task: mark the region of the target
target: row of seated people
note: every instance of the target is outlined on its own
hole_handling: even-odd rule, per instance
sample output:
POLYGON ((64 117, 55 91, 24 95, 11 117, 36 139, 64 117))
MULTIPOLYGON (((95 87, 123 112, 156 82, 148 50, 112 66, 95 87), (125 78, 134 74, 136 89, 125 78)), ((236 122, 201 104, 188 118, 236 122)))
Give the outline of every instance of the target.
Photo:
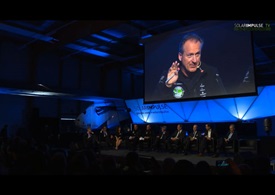
POLYGON ((87 131, 87 135, 85 135, 86 142, 93 146, 93 148, 101 148, 105 147, 106 149, 109 148, 114 148, 117 150, 120 148, 123 141, 125 142, 126 148, 134 150, 136 150, 138 146, 141 151, 146 143, 146 148, 151 148, 152 146, 153 135, 151 127, 151 125, 147 125, 146 128, 145 132, 141 132, 138 127, 138 125, 134 125, 133 130, 134 131, 127 130, 127 132, 123 132, 121 126, 117 126, 115 132, 116 133, 111 134, 108 130, 106 126, 103 126, 100 131, 96 134, 96 133, 92 131, 90 127, 88 127, 87 131))
POLYGON ((177 124, 177 130, 170 136, 167 131, 167 126, 162 126, 160 133, 154 137, 152 137, 151 125, 147 123, 146 128, 144 135, 143 133, 142 135, 138 129, 138 125, 134 125, 134 129, 131 136, 127 137, 128 145, 131 145, 133 150, 136 150, 139 145, 139 149, 143 150, 144 144, 147 144, 147 148, 159 151, 163 147, 171 152, 184 152, 186 155, 190 152, 193 145, 197 146, 197 151, 199 154, 199 156, 203 156, 205 152, 209 152, 211 146, 214 153, 214 156, 218 157, 220 153, 225 151, 227 145, 232 145, 238 138, 237 133, 235 130, 235 124, 230 124, 228 133, 223 137, 218 137, 217 133, 213 130, 210 124, 206 124, 204 133, 198 132, 198 125, 194 124, 192 132, 187 135, 185 130, 183 130, 183 124, 177 124))
POLYGON ((225 146, 231 144, 238 139, 237 133, 235 130, 235 124, 230 124, 228 133, 223 137, 218 138, 217 134, 212 128, 210 124, 205 124, 205 132, 201 133, 198 129, 198 125, 194 124, 191 132, 188 135, 184 129, 183 131, 183 125, 178 123, 176 131, 174 131, 170 136, 167 130, 167 126, 162 126, 160 131, 156 136, 152 130, 151 124, 147 124, 144 131, 140 130, 138 125, 134 124, 132 132, 130 129, 126 132, 122 132, 121 126, 117 126, 115 134, 111 134, 107 131, 107 127, 105 125, 100 131, 97 140, 100 145, 103 141, 109 147, 115 148, 117 151, 121 146, 122 142, 124 142, 127 149, 134 150, 154 150, 156 151, 167 150, 171 152, 183 152, 187 155, 191 150, 192 146, 196 146, 196 151, 201 157, 205 152, 209 152, 211 146, 215 156, 219 156, 220 152, 225 152, 225 146))
MULTIPOLYGON (((191 132, 187 136, 186 131, 182 130, 182 125, 178 123, 177 130, 167 139, 163 140, 160 138, 156 139, 158 147, 160 144, 165 145, 167 149, 171 152, 179 152, 184 151, 185 155, 189 154, 193 145, 195 147, 195 151, 199 153, 199 156, 203 156, 206 152, 210 153, 210 147, 214 153, 214 156, 219 156, 220 152, 225 152, 226 145, 231 145, 234 141, 238 139, 234 124, 230 125, 228 133, 223 137, 218 137, 218 136, 215 130, 213 130, 210 124, 205 124, 205 132, 201 133, 198 129, 198 125, 194 124, 191 132)), ((167 127, 163 127, 164 129, 167 127)))
POLYGON ((104 125, 99 132, 100 133, 95 133, 92 129, 91 127, 87 127, 87 130, 85 135, 84 136, 84 147, 90 149, 91 149, 97 152, 104 148, 106 149, 115 148, 117 151, 121 145, 123 140, 125 139, 124 137, 124 133, 122 132, 122 128, 121 126, 117 126, 114 134, 110 133, 108 130, 106 125, 104 125))

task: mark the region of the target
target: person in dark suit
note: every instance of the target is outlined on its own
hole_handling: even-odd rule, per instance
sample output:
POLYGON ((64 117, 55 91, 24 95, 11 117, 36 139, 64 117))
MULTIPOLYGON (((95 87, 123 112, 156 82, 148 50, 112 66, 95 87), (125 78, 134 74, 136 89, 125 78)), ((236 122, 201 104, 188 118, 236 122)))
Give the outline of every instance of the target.
POLYGON ((230 124, 229 126, 229 130, 225 136, 224 137, 220 137, 217 141, 216 153, 212 156, 214 157, 218 157, 220 154, 220 152, 225 152, 225 146, 232 144, 233 144, 234 141, 238 140, 238 136, 236 131, 235 130, 235 126, 234 124, 230 124))
POLYGON ((201 137, 200 141, 199 154, 197 155, 202 156, 203 156, 206 150, 207 151, 209 152, 209 147, 212 143, 212 147, 215 148, 216 141, 217 137, 217 134, 215 130, 213 130, 210 124, 206 124, 205 127, 206 130, 204 134, 203 133, 203 137, 201 137))
POLYGON ((167 126, 161 126, 161 130, 159 134, 155 137, 155 141, 153 147, 156 151, 160 151, 161 150, 161 146, 164 145, 164 148, 167 149, 166 146, 167 148, 167 140, 169 135, 168 134, 167 130, 167 126))
POLYGON ((177 130, 173 133, 168 142, 168 145, 170 152, 174 152, 175 151, 179 152, 181 152, 179 151, 183 149, 183 142, 186 136, 186 131, 182 129, 183 125, 182 124, 178 124, 177 126, 177 130))
POLYGON ((190 151, 191 150, 191 146, 192 144, 196 144, 198 147, 199 142, 199 138, 201 135, 201 134, 198 130, 198 126, 199 125, 195 124, 193 126, 192 132, 186 137, 184 149, 185 155, 189 155, 188 154, 190 151))
POLYGON ((142 135, 140 135, 139 140, 139 148, 142 152, 144 149, 144 144, 146 144, 146 149, 147 151, 151 150, 153 137, 153 133, 151 124, 147 124, 146 127, 146 128, 142 135))
POLYGON ((112 147, 112 143, 111 136, 109 132, 109 130, 108 130, 106 125, 104 125, 100 131, 99 134, 99 142, 100 144, 105 143, 106 143, 106 144, 108 148, 112 147))
POLYGON ((86 135, 84 137, 84 147, 89 150, 91 150, 97 153, 98 152, 100 152, 98 139, 94 132, 93 132, 91 127, 89 125, 87 128, 86 135))
POLYGON ((139 139, 141 136, 142 135, 143 135, 142 131, 140 130, 138 124, 134 124, 133 127, 133 131, 130 131, 129 136, 127 142, 128 140, 128 144, 127 144, 130 148, 131 150, 136 151, 138 146, 139 140, 139 139))

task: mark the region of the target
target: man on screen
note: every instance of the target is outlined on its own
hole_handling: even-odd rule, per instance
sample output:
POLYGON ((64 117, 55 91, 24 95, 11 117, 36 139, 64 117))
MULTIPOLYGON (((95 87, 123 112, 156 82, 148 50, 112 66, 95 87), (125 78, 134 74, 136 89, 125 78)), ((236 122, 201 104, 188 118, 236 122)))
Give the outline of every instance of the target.
POLYGON ((203 39, 198 35, 194 33, 184 35, 179 45, 178 54, 178 61, 174 61, 168 70, 162 74, 155 92, 155 98, 158 100, 170 100, 177 99, 207 97, 212 96, 225 95, 226 93, 224 86, 220 77, 217 68, 207 65, 201 61, 202 48, 204 43, 203 39))

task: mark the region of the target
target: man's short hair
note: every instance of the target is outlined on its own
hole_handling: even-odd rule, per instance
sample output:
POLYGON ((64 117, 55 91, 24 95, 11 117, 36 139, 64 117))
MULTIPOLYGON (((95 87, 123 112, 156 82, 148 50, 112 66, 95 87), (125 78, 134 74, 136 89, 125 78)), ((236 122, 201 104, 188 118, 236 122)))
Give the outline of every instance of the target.
POLYGON ((195 40, 197 42, 198 40, 201 44, 201 48, 203 47, 204 41, 198 34, 194 33, 187 33, 189 34, 185 34, 182 38, 179 44, 179 45, 178 51, 181 53, 183 53, 183 46, 187 40, 195 40))
POLYGON ((166 130, 167 128, 167 126, 163 125, 165 126, 161 126, 161 128, 166 130))

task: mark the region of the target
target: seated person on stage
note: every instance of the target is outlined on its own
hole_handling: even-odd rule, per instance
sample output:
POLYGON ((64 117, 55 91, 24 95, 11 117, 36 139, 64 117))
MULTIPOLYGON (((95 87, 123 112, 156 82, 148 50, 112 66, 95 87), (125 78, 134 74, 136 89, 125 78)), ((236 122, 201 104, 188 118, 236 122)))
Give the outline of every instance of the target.
POLYGON ((99 141, 100 143, 105 142, 110 149, 111 145, 112 147, 111 136, 108 130, 107 131, 107 127, 105 124, 100 131, 99 134, 99 141))
POLYGON ((123 140, 123 137, 122 130, 121 126, 117 126, 116 129, 115 136, 114 134, 115 140, 115 149, 118 150, 123 140))
POLYGON ((139 149, 142 150, 144 149, 144 144, 146 144, 146 148, 147 150, 151 150, 152 144, 152 135, 153 137, 152 127, 149 123, 148 125, 147 123, 146 128, 144 133, 143 131, 143 135, 140 135, 139 140, 139 149))
POLYGON ((95 152, 100 152, 99 149, 99 144, 98 139, 94 132, 93 132, 91 127, 89 127, 91 126, 87 127, 87 129, 86 133, 84 137, 84 146, 86 149, 91 150, 95 152))
POLYGON ((165 150, 166 149, 167 143, 167 139, 169 135, 168 134, 167 130, 167 126, 161 126, 161 130, 159 134, 155 137, 155 140, 153 148, 157 151, 160 151, 161 150, 161 146, 164 145, 165 150))
POLYGON ((183 149, 183 142, 186 136, 186 130, 185 132, 182 128, 182 124, 178 124, 177 126, 177 130, 174 132, 170 138, 169 142, 168 140, 168 145, 170 152, 175 152, 173 151, 181 152, 179 151, 183 149))
POLYGON ((220 152, 225 152, 225 146, 235 143, 233 142, 239 139, 238 138, 237 131, 235 131, 235 126, 234 124, 230 124, 229 129, 229 130, 225 136, 226 137, 222 137, 217 140, 217 145, 216 152, 213 157, 218 157, 220 154, 220 152))
POLYGON ((129 132, 129 136, 127 142, 128 142, 127 144, 129 148, 130 149, 134 151, 136 151, 137 148, 139 143, 139 138, 141 137, 142 133, 137 124, 134 124, 133 126, 133 130, 129 132))
POLYGON ((186 155, 190 152, 191 148, 191 145, 194 144, 199 144, 199 139, 201 135, 201 134, 198 130, 198 126, 199 125, 195 124, 193 126, 192 132, 190 133, 189 134, 185 141, 185 149, 184 147, 185 155, 186 155))
POLYGON ((199 152, 199 156, 203 156, 204 152, 207 150, 209 153, 209 145, 213 144, 212 147, 215 148, 215 144, 217 136, 216 132, 212 128, 210 124, 206 124, 205 126, 206 130, 204 134, 203 133, 203 137, 201 137, 200 142, 199 152))

